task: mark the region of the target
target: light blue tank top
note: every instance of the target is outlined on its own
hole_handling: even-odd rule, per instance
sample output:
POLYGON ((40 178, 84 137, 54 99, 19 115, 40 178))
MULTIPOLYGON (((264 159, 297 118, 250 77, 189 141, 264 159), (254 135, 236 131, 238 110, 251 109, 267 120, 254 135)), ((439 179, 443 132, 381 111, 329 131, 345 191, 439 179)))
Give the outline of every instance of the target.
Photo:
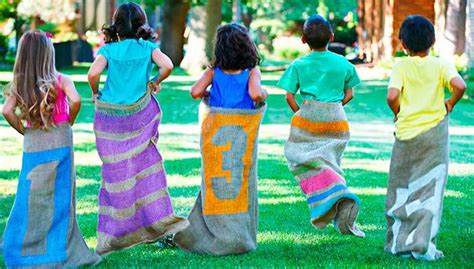
POLYGON ((134 103, 145 95, 152 68, 152 51, 158 46, 150 41, 131 39, 128 39, 117 42, 109 43, 103 46, 97 53, 103 55, 107 60, 107 79, 104 88, 100 91, 100 95, 99 99, 104 102, 129 105, 134 103))
POLYGON ((239 74, 226 74, 219 68, 214 68, 214 75, 210 92, 210 106, 213 107, 232 108, 249 109, 254 109, 255 107, 254 103, 249 94, 249 89, 248 85, 250 73, 250 69, 245 69, 239 74))

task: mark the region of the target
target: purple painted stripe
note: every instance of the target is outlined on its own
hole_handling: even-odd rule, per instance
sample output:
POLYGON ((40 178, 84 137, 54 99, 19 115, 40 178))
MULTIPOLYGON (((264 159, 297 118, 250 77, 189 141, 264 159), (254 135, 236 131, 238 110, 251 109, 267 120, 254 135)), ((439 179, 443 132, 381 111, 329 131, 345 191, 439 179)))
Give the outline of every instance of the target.
POLYGON ((151 166, 161 161, 162 158, 155 145, 151 143, 148 148, 141 153, 129 159, 124 160, 119 162, 103 164, 102 169, 102 177, 105 182, 110 183, 116 183, 130 178, 135 176, 142 171, 151 166))
POLYGON ((100 214, 98 220, 98 231, 115 237, 120 237, 134 232, 138 230, 149 226, 163 218, 173 214, 173 210, 171 204, 169 196, 166 196, 137 210, 136 214, 132 217, 128 219, 122 220, 117 220, 109 216, 100 214))
POLYGON ((99 205, 104 206, 110 206, 117 209, 122 209, 131 207, 137 200, 142 198, 161 189, 166 188, 166 179, 164 171, 161 171, 143 179, 138 181, 136 185, 132 189, 122 192, 112 193, 108 192, 105 188, 101 187, 99 194, 99 205))
POLYGON ((97 150, 100 156, 106 156, 123 153, 128 151, 140 145, 141 145, 154 136, 158 136, 158 129, 159 121, 155 121, 155 123, 151 124, 147 127, 143 131, 139 136, 126 140, 122 141, 118 141, 107 139, 101 138, 97 138, 96 141, 97 146, 97 150))
POLYGON ((96 111, 95 115, 94 124, 94 129, 100 131, 106 132, 117 133, 129 132, 138 130, 142 128, 154 118, 160 111, 159 105, 155 99, 151 97, 151 100, 147 106, 141 111, 137 113, 130 115, 111 115, 104 113, 99 112, 101 111, 96 111))

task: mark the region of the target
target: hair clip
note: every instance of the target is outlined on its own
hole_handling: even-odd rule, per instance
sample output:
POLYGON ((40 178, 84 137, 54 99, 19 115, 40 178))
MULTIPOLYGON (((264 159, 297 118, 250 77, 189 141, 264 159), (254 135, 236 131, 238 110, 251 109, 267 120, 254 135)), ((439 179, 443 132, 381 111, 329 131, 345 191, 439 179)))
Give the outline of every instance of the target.
POLYGON ((45 33, 48 38, 52 38, 53 36, 53 34, 49 32, 45 32, 45 33))

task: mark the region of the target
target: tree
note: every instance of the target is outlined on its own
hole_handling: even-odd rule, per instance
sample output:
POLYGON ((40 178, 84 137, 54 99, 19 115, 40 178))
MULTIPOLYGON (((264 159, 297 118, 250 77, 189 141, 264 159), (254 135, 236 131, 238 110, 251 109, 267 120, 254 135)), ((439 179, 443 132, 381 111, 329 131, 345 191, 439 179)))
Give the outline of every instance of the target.
POLYGON ((198 5, 192 8, 190 14, 190 34, 189 34, 187 50, 181 65, 185 69, 191 74, 195 74, 199 72, 209 64, 212 58, 213 50, 213 42, 216 30, 222 20, 222 0, 208 0, 206 6, 198 5))
POLYGON ((184 57, 183 52, 184 38, 185 24, 186 16, 190 8, 190 3, 185 0, 165 0, 163 6, 163 19, 161 41, 161 49, 164 53, 170 57, 172 61, 175 66, 179 65, 183 58, 184 57))
POLYGON ((69 1, 59 0, 22 0, 19 4, 17 8, 18 14, 21 16, 32 18, 32 28, 36 28, 35 27, 36 18, 38 17, 44 21, 56 23, 60 23, 64 22, 69 19, 73 19, 75 15, 73 2, 69 1))
POLYGON ((448 42, 449 46, 448 49, 450 54, 454 54, 459 55, 463 54, 465 50, 466 36, 466 14, 467 0, 449 0, 447 5, 446 26, 444 36, 448 42))

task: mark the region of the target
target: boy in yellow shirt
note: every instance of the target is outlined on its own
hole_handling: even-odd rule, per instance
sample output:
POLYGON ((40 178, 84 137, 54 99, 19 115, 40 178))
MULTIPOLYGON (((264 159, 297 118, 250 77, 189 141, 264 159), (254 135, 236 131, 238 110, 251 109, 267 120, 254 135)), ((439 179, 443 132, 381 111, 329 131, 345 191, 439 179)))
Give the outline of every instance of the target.
POLYGON ((448 129, 448 115, 465 92, 466 85, 452 64, 428 54, 435 41, 434 26, 423 16, 408 16, 401 26, 399 37, 404 48, 410 56, 394 64, 389 84, 387 102, 395 116, 396 138, 391 158, 386 206, 386 214, 388 226, 385 250, 393 254, 413 257, 422 260, 437 260, 444 254, 436 248, 435 240, 439 229, 444 189, 448 173, 449 154, 448 129), (445 87, 452 92, 451 97, 445 101, 445 87))

